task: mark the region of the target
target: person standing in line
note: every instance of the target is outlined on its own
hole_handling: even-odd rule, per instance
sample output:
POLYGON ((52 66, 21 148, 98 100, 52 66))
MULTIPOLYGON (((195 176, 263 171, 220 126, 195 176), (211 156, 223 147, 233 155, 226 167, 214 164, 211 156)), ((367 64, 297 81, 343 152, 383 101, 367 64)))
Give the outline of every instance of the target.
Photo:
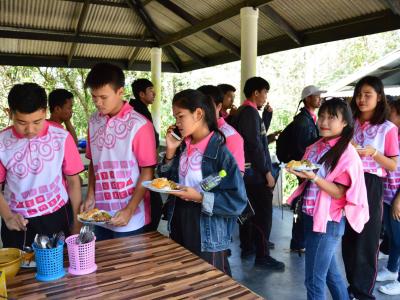
MULTIPOLYGON (((156 96, 154 89, 153 83, 147 79, 142 78, 134 81, 131 85, 132 91, 135 98, 130 100, 129 104, 133 107, 133 109, 144 116, 153 124, 152 116, 148 108, 149 105, 153 104, 156 96)), ((150 191, 151 220, 151 223, 145 226, 144 231, 147 232, 156 231, 158 227, 161 218, 163 203, 160 194, 155 192, 150 191)), ((159 147, 159 135, 153 126, 155 136, 156 146, 157 150, 159 147)))
POLYGON ((103 240, 142 234, 144 226, 150 223, 150 195, 142 185, 143 181, 152 180, 154 175, 154 169, 157 164, 157 157, 153 126, 145 117, 137 112, 123 99, 125 79, 123 71, 117 66, 107 63, 98 63, 91 69, 85 81, 85 87, 89 89, 97 111, 90 117, 88 132, 88 143, 86 149, 86 157, 90 160, 89 169, 88 191, 86 200, 82 207, 85 211, 94 207, 105 210, 113 216, 109 224, 96 226, 95 231, 97 240, 103 240))
POLYGON ((76 144, 78 144, 78 140, 76 132, 71 122, 73 112, 73 108, 74 102, 72 93, 65 89, 56 89, 49 93, 48 101, 50 114, 49 121, 53 122, 55 126, 59 126, 60 128, 64 128, 63 124, 65 125, 65 129, 70 133, 74 140, 76 144))
POLYGON ((255 245, 255 265, 270 270, 284 270, 284 263, 278 261, 270 256, 268 243, 272 226, 272 190, 275 184, 275 181, 271 172, 271 161, 268 148, 268 144, 266 132, 264 124, 259 114, 259 110, 263 107, 267 99, 267 95, 270 87, 268 82, 264 79, 260 77, 252 77, 246 81, 244 88, 244 93, 247 99, 238 110, 233 121, 233 126, 242 137, 244 141, 245 165, 244 182, 245 181, 247 195, 256 215, 241 225, 239 230, 242 250, 241 257, 244 258, 253 254, 255 245))
POLYGON ((352 115, 349 105, 342 98, 333 98, 322 105, 318 113, 318 125, 321 139, 307 148, 304 158, 315 164, 322 164, 318 171, 296 171, 292 169, 287 170, 304 180, 289 199, 288 204, 301 195, 298 205, 302 212, 299 217, 304 218, 305 230, 305 282, 308 300, 326 300, 326 287, 327 285, 334 300, 348 300, 346 285, 340 273, 336 260, 335 254, 344 233, 346 219, 352 228, 357 232, 361 232, 369 217, 365 183, 362 162, 351 143, 354 130, 352 115))
POLYGON ((353 143, 362 160, 366 185, 370 218, 361 233, 356 232, 347 223, 342 242, 342 254, 344 262, 347 280, 349 284, 348 290, 350 298, 363 299, 375 299, 373 293, 377 271, 377 264, 379 249, 379 241, 382 221, 383 201, 383 185, 382 178, 386 177, 388 171, 394 171, 397 166, 397 158, 399 153, 398 140, 398 129, 394 124, 387 120, 389 112, 383 85, 380 79, 373 76, 366 76, 359 80, 355 87, 351 105, 355 121, 355 131, 353 139, 353 143))

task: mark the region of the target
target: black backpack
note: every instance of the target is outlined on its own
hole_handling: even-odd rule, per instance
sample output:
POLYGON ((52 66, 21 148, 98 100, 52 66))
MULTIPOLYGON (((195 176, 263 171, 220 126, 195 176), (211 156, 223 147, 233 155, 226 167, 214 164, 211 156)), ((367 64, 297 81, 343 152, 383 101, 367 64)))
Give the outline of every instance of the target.
POLYGON ((294 121, 292 121, 292 122, 288 124, 286 128, 280 133, 278 138, 276 142, 276 154, 280 162, 287 163, 293 159, 293 153, 291 153, 291 149, 293 146, 293 131, 294 121))

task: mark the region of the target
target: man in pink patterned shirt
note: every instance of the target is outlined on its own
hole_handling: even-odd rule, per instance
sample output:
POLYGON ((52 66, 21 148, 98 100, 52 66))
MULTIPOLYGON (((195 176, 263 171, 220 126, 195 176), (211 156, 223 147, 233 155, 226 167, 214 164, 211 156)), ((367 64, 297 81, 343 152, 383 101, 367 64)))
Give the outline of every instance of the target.
POLYGON ((143 227, 150 223, 150 193, 142 186, 142 182, 153 178, 154 168, 157 163, 157 159, 154 129, 151 122, 132 108, 129 103, 123 100, 125 79, 123 72, 119 67, 106 63, 100 63, 93 67, 86 78, 85 85, 90 91, 92 98, 97 110, 89 120, 88 137, 88 142, 85 155, 90 159, 89 172, 88 194, 83 209, 88 209, 94 207, 105 210, 113 215, 110 224, 95 227, 97 240, 102 240, 138 234, 143 232, 143 227))
POLYGON ((78 174, 84 169, 76 146, 72 137, 66 130, 57 127, 46 121, 47 96, 45 90, 34 82, 14 85, 8 96, 8 101, 13 125, 0 132, 0 182, 5 185, 4 194, 0 192, 0 214, 2 218, 1 235, 4 247, 12 247, 21 248, 25 245, 31 245, 36 234, 52 234, 63 230, 66 235, 79 232, 80 226, 77 220, 77 215, 81 202, 81 186, 78 174), (64 177, 68 187, 62 182, 64 177), (71 205, 73 213, 71 217, 71 205))

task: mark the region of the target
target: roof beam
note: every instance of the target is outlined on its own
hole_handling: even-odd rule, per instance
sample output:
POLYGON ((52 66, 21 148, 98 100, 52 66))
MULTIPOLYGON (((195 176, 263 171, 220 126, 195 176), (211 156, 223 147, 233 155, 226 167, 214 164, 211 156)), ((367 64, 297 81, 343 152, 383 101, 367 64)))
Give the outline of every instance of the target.
POLYGON ((141 47, 154 47, 158 45, 155 40, 147 38, 143 40, 126 36, 112 36, 82 33, 78 36, 71 32, 31 29, 11 27, 0 27, 0 38, 24 39, 31 40, 35 40, 59 42, 66 42, 86 44, 114 45, 118 46, 141 47))
MULTIPOLYGON (((200 20, 193 16, 176 4, 169 0, 157 0, 157 2, 174 13, 181 18, 192 25, 199 24, 200 20)), ((216 41, 222 45, 227 49, 238 57, 240 57, 240 48, 230 41, 212 29, 210 28, 205 30, 204 29, 204 33, 212 39, 216 41)))
MULTIPOLYGON (((148 31, 153 35, 158 43, 162 35, 162 33, 155 24, 151 18, 147 13, 144 8, 142 4, 139 0, 126 0, 126 2, 130 7, 133 10, 138 14, 148 31)), ((181 62, 179 58, 171 47, 165 47, 164 51, 168 57, 169 59, 175 67, 177 71, 180 71, 181 67, 181 62)))
MULTIPOLYGON (((85 0, 85 1, 81 10, 78 21, 75 31, 75 36, 78 37, 82 29, 84 21, 86 18, 89 8, 90 0, 85 0)), ((76 43, 77 42, 73 43, 70 49, 67 62, 68 66, 70 65, 72 58, 75 54, 76 50, 78 44, 76 43)))
POLYGON ((267 5, 260 8, 260 11, 263 13, 270 19, 280 28, 294 41, 299 45, 301 45, 301 38, 298 32, 296 32, 292 26, 284 19, 271 7, 267 5))
POLYGON ((154 0, 143 0, 142 3, 143 6, 145 6, 154 0))
POLYGON ((203 31, 221 22, 226 20, 239 14, 241 8, 249 6, 256 7, 260 7, 265 5, 273 0, 248 0, 240 3, 236 5, 221 12, 219 12, 201 21, 195 25, 185 28, 178 32, 170 35, 160 41, 160 46, 163 47, 172 44, 198 32, 203 31))
POLYGON ((398 0, 385 0, 385 1, 393 13, 397 15, 400 15, 400 1, 398 0))
POLYGON ((195 62, 199 63, 202 67, 206 67, 208 66, 206 62, 202 57, 192 50, 183 44, 179 42, 177 43, 175 43, 174 46, 191 57, 195 62))
MULTIPOLYGON (((133 66, 135 61, 136 61, 136 57, 138 54, 140 50, 140 48, 136 47, 135 46, 134 50, 129 58, 128 63, 128 69, 132 69, 133 66)), ((146 39, 145 38, 148 34, 148 32, 146 28, 143 33, 142 39, 146 39)))
MULTIPOLYGON (((263 41, 258 44, 258 55, 263 55, 280 51, 322 43, 334 41, 393 30, 400 29, 400 18, 389 10, 384 11, 364 16, 362 16, 339 22, 300 32, 302 39, 302 46, 299 45, 286 35, 263 41)), ((237 60, 234 55, 225 51, 207 58, 207 62, 209 66, 219 65, 237 60)), ((192 71, 201 67, 200 65, 194 63, 183 66, 182 72, 192 71)))
MULTIPOLYGON (((129 8, 129 7, 126 3, 116 2, 111 2, 104 0, 92 0, 91 3, 91 4, 95 5, 99 5, 113 7, 129 8)), ((83 3, 86 1, 84 0, 62 0, 62 1, 78 3, 83 3)))
MULTIPOLYGON (((104 59, 81 57, 73 57, 70 66, 68 66, 66 61, 65 56, 38 56, 26 55, 4 54, 0 54, 0 65, 23 66, 34 66, 41 67, 45 66, 50 67, 88 68, 92 68, 96 64, 102 62, 106 62, 114 64, 119 66, 126 71, 128 68, 128 60, 117 60, 108 58, 104 59)), ((148 61, 135 61, 134 68, 135 66, 135 70, 142 71, 150 71, 150 65, 148 61)), ((169 63, 162 63, 162 67, 163 71, 168 72, 176 72, 175 68, 172 64, 168 62, 169 63)))

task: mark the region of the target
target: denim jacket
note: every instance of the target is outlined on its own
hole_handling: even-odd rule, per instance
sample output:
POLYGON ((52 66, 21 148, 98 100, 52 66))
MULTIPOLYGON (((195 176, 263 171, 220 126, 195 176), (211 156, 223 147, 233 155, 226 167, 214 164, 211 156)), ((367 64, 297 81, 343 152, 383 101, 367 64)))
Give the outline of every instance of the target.
MULTIPOLYGON (((244 184, 241 173, 234 158, 222 142, 220 134, 214 133, 211 138, 206 148, 202 161, 202 173, 204 178, 223 169, 227 172, 227 176, 223 178, 219 185, 208 192, 203 192, 202 210, 200 220, 201 252, 216 252, 228 249, 231 242, 231 238, 237 218, 242 212, 246 206, 247 201, 247 197, 244 184)), ((159 176, 166 177, 176 182, 179 182, 179 167, 180 155, 186 146, 183 142, 181 146, 173 160, 166 164, 165 161, 159 165, 157 170, 159 176)), ((174 211, 176 197, 170 196, 168 199, 168 230, 171 231, 171 222, 174 211)))

